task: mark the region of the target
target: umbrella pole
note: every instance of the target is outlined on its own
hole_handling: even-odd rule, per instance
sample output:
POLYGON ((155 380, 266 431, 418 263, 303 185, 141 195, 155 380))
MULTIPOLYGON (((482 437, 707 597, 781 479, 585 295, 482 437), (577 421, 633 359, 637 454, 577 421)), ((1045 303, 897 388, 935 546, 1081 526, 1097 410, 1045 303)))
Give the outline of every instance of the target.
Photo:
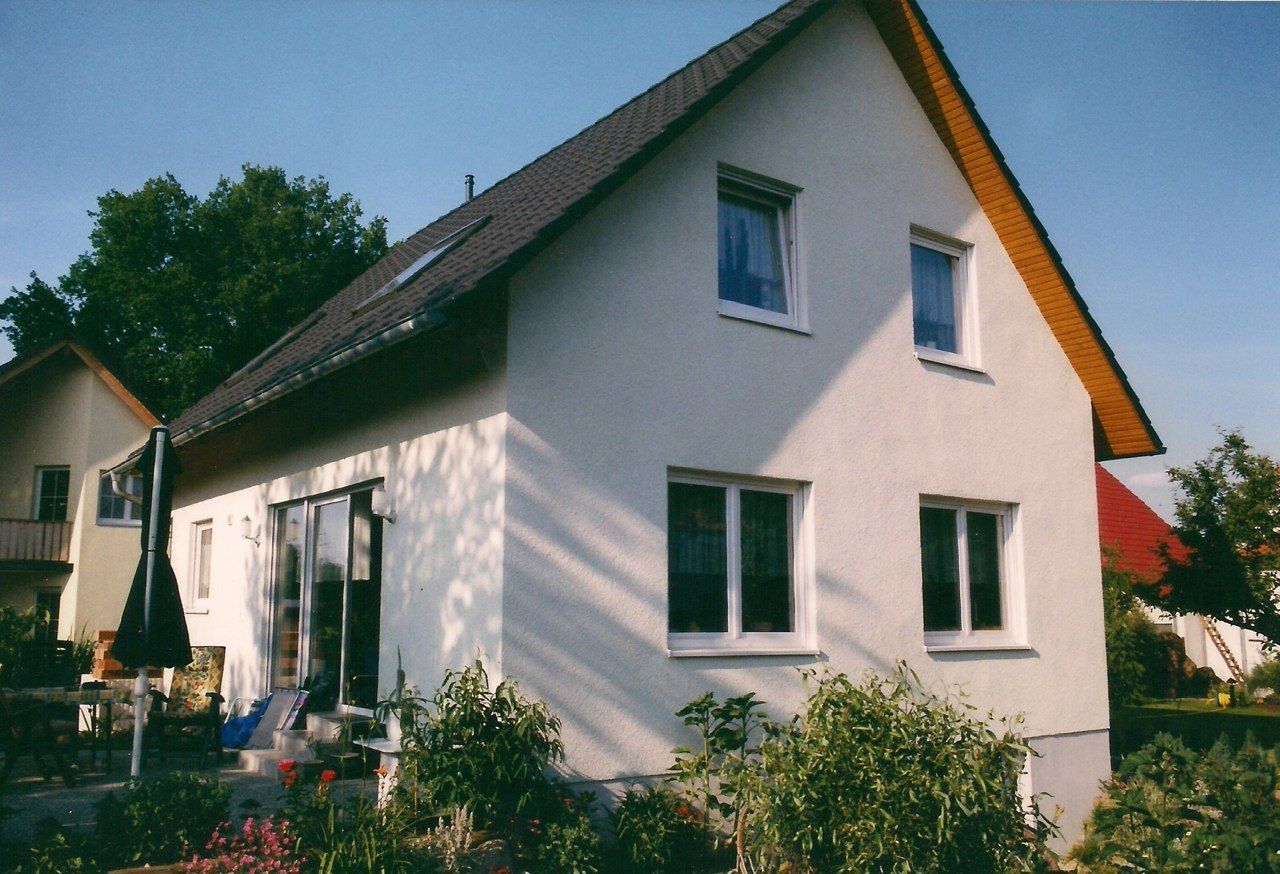
MULTIPOLYGON (((153 582, 155 574, 161 483, 164 460, 163 456, 166 442, 160 431, 168 432, 161 426, 154 429, 152 433, 156 440, 154 459, 146 565, 143 631, 143 652, 150 655, 149 642, 153 582)), ((148 696, 148 665, 139 668, 134 690, 135 700, 135 715, 131 770, 131 778, 140 778, 146 708, 146 700, 148 696)))

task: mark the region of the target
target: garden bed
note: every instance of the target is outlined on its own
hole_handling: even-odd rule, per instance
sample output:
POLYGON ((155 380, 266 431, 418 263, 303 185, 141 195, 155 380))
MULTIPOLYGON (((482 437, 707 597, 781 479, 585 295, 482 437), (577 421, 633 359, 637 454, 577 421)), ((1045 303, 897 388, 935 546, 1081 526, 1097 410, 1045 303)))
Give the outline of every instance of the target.
POLYGON ((1166 732, 1178 737, 1191 749, 1202 751, 1211 747, 1224 734, 1233 746, 1238 747, 1250 732, 1264 746, 1280 745, 1280 705, 1264 704, 1223 708, 1202 699, 1176 699, 1116 708, 1111 715, 1111 743, 1113 760, 1122 757, 1150 742, 1158 732, 1166 732))

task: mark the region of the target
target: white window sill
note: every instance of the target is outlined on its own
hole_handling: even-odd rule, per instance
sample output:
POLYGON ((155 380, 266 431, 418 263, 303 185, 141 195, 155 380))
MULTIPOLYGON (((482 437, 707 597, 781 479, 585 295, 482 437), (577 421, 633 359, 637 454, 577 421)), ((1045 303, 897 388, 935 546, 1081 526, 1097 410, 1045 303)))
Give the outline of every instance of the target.
POLYGON ((770 311, 724 301, 720 301, 717 310, 718 315, 725 318, 756 323, 778 328, 808 336, 813 333, 807 325, 801 325, 789 317, 770 311))
POLYGON ((931 363, 938 364, 970 372, 987 375, 987 371, 982 367, 962 356, 954 353, 922 347, 914 347, 915 355, 917 359, 931 363))
POLYGON ((667 649, 666 653, 669 658, 745 657, 768 656, 817 657, 822 653, 817 648, 801 646, 794 647, 761 645, 753 647, 718 647, 667 649))
POLYGON ((1019 651, 1028 652, 1034 651, 1030 645, 1023 643, 1006 641, 1002 642, 993 641, 989 642, 975 641, 973 642, 924 644, 925 653, 975 652, 1015 652, 1019 651))
POLYGON ((97 519, 96 524, 101 527, 137 528, 141 528, 141 520, 125 520, 103 519, 97 519))

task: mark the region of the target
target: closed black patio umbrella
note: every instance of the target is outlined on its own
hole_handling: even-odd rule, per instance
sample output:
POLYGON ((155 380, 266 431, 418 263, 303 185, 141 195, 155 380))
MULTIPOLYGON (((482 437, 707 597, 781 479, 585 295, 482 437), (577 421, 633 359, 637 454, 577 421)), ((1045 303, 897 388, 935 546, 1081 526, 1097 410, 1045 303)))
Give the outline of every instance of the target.
POLYGON ((147 667, 184 667, 191 662, 190 641, 177 581, 167 553, 171 520, 173 479, 180 468, 165 426, 153 427, 147 446, 136 465, 143 475, 141 555, 112 647, 112 656, 126 667, 139 669, 134 695, 136 700, 132 774, 136 778, 140 773, 142 735, 147 693, 147 667))

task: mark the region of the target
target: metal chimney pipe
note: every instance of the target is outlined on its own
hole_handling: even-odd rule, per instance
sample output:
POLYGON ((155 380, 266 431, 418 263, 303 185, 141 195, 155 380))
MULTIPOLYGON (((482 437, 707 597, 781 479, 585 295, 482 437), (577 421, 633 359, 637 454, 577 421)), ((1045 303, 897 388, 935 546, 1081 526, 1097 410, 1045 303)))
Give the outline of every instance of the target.
POLYGON ((469 202, 473 199, 474 193, 474 174, 465 174, 465 201, 469 202))

